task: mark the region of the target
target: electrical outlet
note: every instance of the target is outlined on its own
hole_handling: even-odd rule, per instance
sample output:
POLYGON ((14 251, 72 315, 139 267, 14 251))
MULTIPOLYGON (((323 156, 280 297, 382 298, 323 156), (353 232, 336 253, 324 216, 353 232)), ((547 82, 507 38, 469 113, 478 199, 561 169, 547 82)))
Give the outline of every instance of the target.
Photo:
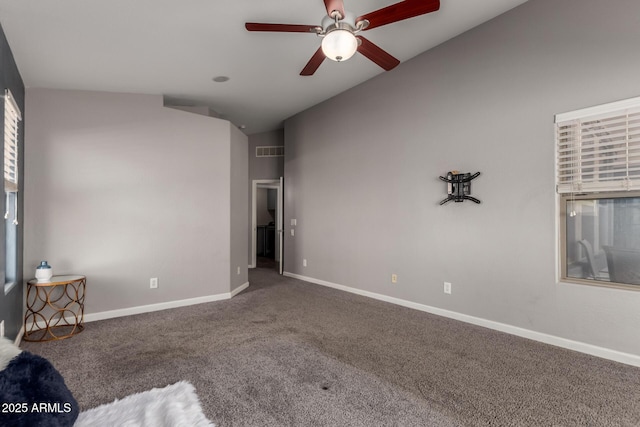
POLYGON ((4 321, 3 319, 1 322, 0 320, 0 337, 4 337, 5 336, 4 321))
POLYGON ((451 283, 447 282, 444 282, 444 293, 447 294, 451 294, 451 283))
POLYGON ((296 230, 292 229, 290 231, 291 236, 295 236, 295 231, 296 230))
POLYGON ((307 267, 307 260, 305 259, 303 259, 303 267, 307 267))
POLYGON ((397 275, 396 274, 392 274, 391 277, 391 282, 393 283, 397 283, 398 279, 397 275))
POLYGON ((241 270, 239 265, 237 268, 237 275, 240 275, 241 274, 241 270))
POLYGON ((151 278, 150 281, 150 288, 153 289, 157 289, 158 287, 158 278, 151 278))

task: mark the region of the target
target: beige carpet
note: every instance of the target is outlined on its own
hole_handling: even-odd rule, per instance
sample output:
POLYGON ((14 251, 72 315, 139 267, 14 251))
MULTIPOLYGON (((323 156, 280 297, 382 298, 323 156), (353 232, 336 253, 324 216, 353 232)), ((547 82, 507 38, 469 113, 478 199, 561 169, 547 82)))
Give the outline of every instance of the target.
POLYGON ((259 269, 250 272, 251 287, 230 300, 86 324, 86 331, 71 339, 49 343, 24 343, 21 347, 51 359, 84 410, 135 393, 185 380, 194 385, 207 418, 218 426, 484 426, 524 426, 551 425, 574 426, 640 426, 640 369, 366 298, 279 276, 273 270, 259 269))

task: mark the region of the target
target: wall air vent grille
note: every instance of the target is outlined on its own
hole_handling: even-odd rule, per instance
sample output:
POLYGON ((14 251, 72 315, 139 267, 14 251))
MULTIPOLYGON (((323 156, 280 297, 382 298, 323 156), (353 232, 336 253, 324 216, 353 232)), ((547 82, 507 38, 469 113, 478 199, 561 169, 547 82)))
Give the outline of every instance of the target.
POLYGON ((256 146, 256 157, 284 157, 284 146, 256 146))

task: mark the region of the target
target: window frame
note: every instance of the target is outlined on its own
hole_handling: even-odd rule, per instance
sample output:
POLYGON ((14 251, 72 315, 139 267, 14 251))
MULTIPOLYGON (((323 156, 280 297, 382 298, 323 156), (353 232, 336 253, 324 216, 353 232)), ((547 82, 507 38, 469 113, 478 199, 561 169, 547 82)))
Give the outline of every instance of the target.
MULTIPOLYGON (((616 117, 623 111, 637 112, 640 107, 640 96, 559 114, 555 115, 554 122, 555 145, 554 149, 555 157, 555 185, 557 205, 556 216, 558 223, 557 245, 558 251, 557 261, 558 273, 558 283, 569 283, 628 290, 640 291, 640 285, 607 281, 594 279, 568 277, 567 242, 567 205, 572 200, 587 200, 633 198, 640 198, 640 188, 621 182, 615 190, 609 185, 599 188, 598 183, 582 186, 582 176, 578 176, 576 180, 569 183, 561 181, 560 172, 560 150, 561 140, 559 128, 571 121, 589 122, 595 118, 616 117), (569 185, 572 191, 566 190, 569 185)), ((634 145, 634 154, 633 161, 637 167, 637 146, 634 145)), ((630 138, 627 130, 627 148, 629 145, 630 138)), ((627 157, 627 169, 631 161, 631 157, 627 157)), ((633 137, 638 137, 637 126, 633 137)), ((634 184, 628 180, 627 174, 627 183, 634 184)), ((629 155, 629 149, 627 149, 627 156, 629 155)))
POLYGON ((17 227, 19 182, 20 180, 19 152, 20 146, 20 123, 22 120, 22 112, 11 92, 9 89, 5 89, 3 111, 4 117, 3 124, 5 129, 3 139, 3 187, 5 195, 5 212, 9 213, 9 217, 5 219, 5 236, 4 240, 5 250, 5 273, 4 294, 7 295, 18 284, 19 242, 17 227), (9 142, 13 145, 15 156, 14 161, 9 163, 14 167, 14 179, 7 179, 7 159, 4 158, 7 152, 7 143, 9 142), (14 117, 14 121, 10 127, 14 130, 12 139, 7 142, 7 121, 8 117, 14 117), (10 197, 14 204, 14 212, 8 212, 9 206, 6 206, 6 202, 10 197), (14 277, 8 278, 8 271, 12 271, 14 277), (16 228, 12 233, 8 228, 12 226, 16 228), (9 254, 13 254, 10 261, 9 254), (12 248, 8 247, 11 243, 12 248), (13 220, 10 218, 13 214, 13 220), (11 260, 11 266, 8 264, 11 260), (9 108, 13 110, 9 112, 9 108), (13 193, 13 197, 9 196, 13 193))
POLYGON ((572 194, 568 193, 564 194, 559 194, 559 254, 559 282, 566 283, 582 284, 594 286, 628 290, 640 291, 640 285, 592 279, 569 277, 567 273, 567 205, 573 200, 617 199, 626 198, 640 198, 640 191, 626 191, 622 192, 608 192, 572 194))

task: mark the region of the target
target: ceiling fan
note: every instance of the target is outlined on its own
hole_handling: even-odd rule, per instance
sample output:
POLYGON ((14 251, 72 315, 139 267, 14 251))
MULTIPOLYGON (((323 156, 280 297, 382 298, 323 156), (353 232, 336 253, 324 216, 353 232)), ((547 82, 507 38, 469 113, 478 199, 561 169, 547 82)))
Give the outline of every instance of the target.
POLYGON ((248 31, 275 32, 312 33, 323 38, 321 45, 300 73, 303 76, 309 76, 314 74, 326 57, 339 62, 349 59, 357 51, 387 71, 391 70, 398 65, 400 61, 367 39, 357 34, 360 32, 439 10, 440 6, 440 0, 405 0, 358 17, 344 9, 343 0, 323 0, 328 14, 322 19, 321 26, 307 25, 257 23, 246 23, 245 27, 248 31))

